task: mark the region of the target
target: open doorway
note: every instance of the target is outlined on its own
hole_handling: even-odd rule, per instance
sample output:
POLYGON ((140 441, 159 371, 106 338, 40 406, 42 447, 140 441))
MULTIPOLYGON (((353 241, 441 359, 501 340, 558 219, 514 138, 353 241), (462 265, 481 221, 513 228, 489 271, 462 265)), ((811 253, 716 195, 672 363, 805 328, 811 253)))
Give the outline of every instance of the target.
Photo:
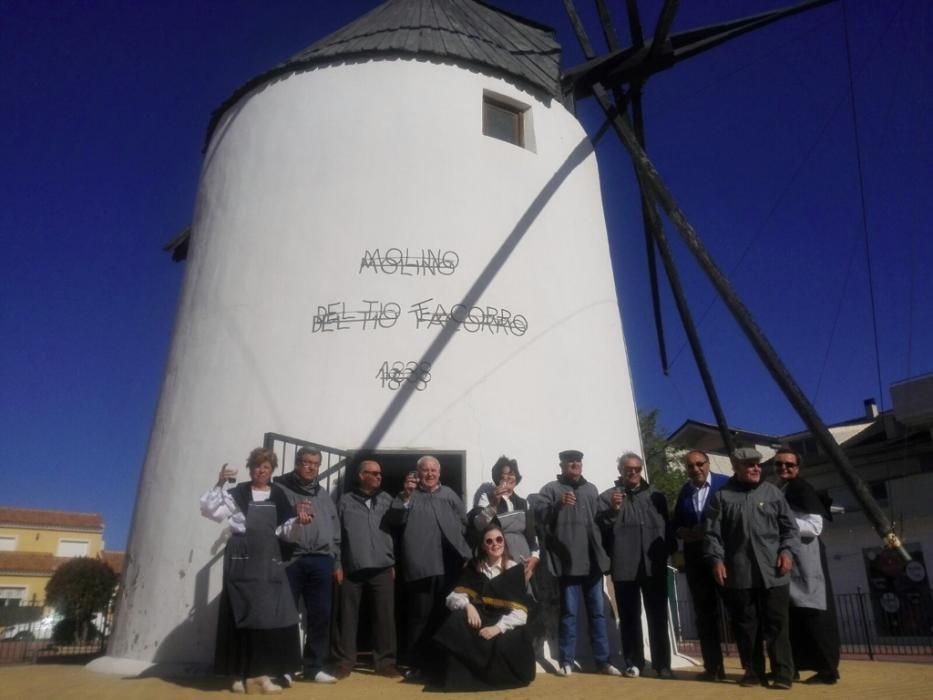
POLYGON ((394 450, 360 450, 352 452, 348 457, 345 475, 344 490, 352 490, 358 485, 357 476, 358 466, 363 460, 370 459, 377 461, 383 470, 382 489, 392 496, 397 495, 402 489, 406 473, 416 469, 416 462, 421 456, 429 454, 437 458, 441 466, 441 483, 450 488, 464 500, 466 485, 465 452, 449 450, 422 450, 416 451, 394 450))

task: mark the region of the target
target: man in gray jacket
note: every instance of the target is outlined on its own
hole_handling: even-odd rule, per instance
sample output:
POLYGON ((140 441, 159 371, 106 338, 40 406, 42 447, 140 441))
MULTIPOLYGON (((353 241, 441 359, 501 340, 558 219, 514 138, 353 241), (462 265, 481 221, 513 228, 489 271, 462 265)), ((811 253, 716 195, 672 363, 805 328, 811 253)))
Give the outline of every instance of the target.
POLYGON ((603 598, 603 575, 609 568, 609 559, 602 545, 596 519, 599 494, 595 486, 582 477, 583 453, 577 450, 566 450, 559 453, 561 474, 542 488, 535 503, 535 516, 544 533, 545 555, 550 570, 558 579, 561 597, 558 641, 559 651, 559 675, 565 677, 572 675, 575 663, 578 607, 582 597, 586 608, 592 652, 600 673, 617 676, 622 674, 608 662, 610 655, 603 598))
POLYGON ((291 546, 290 558, 286 571, 295 600, 300 609, 299 599, 304 600, 305 640, 303 655, 303 680, 321 683, 334 683, 337 679, 323 670, 325 656, 329 647, 333 584, 342 580, 340 564, 340 528, 336 508, 327 490, 321 487, 317 480, 321 462, 321 452, 311 447, 302 447, 296 452, 294 472, 274 479, 285 491, 292 505, 298 510, 311 516, 311 522, 297 530, 298 542, 291 546))
POLYGON ((406 589, 407 614, 406 661, 410 668, 405 679, 415 682, 424 680, 424 671, 437 669, 440 664, 431 640, 446 614, 445 598, 452 589, 465 561, 472 555, 465 538, 466 520, 463 501, 454 491, 440 483, 441 468, 438 459, 425 454, 417 462, 417 479, 406 479, 404 489, 393 501, 390 508, 390 522, 401 529, 401 553, 406 589))
POLYGON ((739 685, 752 686, 761 684, 765 678, 762 642, 768 647, 774 689, 791 688, 794 670, 788 635, 789 575, 799 539, 798 529, 791 511, 780 490, 770 483, 761 480, 761 455, 753 448, 739 448, 732 453, 734 475, 720 490, 711 496, 705 518, 704 555, 711 568, 714 580, 722 588, 724 600, 731 614, 736 640, 745 672, 739 685))
POLYGON ((341 526, 343 580, 338 589, 338 621, 334 644, 334 654, 337 664, 335 675, 339 680, 348 676, 356 662, 357 650, 357 635, 361 597, 365 594, 368 600, 373 644, 373 660, 376 674, 392 678, 400 677, 396 664, 396 639, 394 582, 395 578, 393 541, 385 520, 393 498, 381 490, 382 470, 378 461, 364 460, 359 465, 357 472, 358 486, 340 498, 337 508, 341 526))
POLYGON ((644 463, 639 455, 629 452, 618 459, 619 478, 614 487, 600 494, 598 521, 604 533, 611 560, 611 572, 620 619, 621 648, 624 660, 623 673, 626 677, 637 677, 644 671, 645 661, 641 615, 643 598, 647 618, 652 668, 660 678, 673 679, 668 627, 667 561, 674 542, 670 529, 667 503, 664 494, 654 490, 643 478, 644 463))

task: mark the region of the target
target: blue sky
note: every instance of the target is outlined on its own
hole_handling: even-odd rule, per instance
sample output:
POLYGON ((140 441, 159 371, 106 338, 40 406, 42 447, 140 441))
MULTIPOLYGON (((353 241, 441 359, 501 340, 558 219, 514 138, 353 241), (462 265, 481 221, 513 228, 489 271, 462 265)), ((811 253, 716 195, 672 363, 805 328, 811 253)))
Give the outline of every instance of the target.
MULTIPOLYGON (((0 281, 0 318, 4 340, 0 354, 0 446, 9 459, 3 505, 103 512, 109 548, 123 548, 161 381, 184 267, 173 263, 160 247, 190 222, 201 162, 201 149, 210 113, 242 83, 372 8, 376 2, 206 0, 157 2, 0 0, 0 68, 5 108, 0 111, 0 232, 8 265, 0 281)), ((933 6, 923 0, 850 0, 847 6, 868 235, 866 254, 841 3, 835 3, 732 42, 652 79, 645 95, 648 152, 685 212, 825 421, 841 421, 860 414, 863 398, 874 397, 889 408, 888 383, 933 371, 933 254, 931 178, 933 174, 933 6), (867 266, 871 259, 880 353, 875 354, 867 266)), ((638 405, 661 410, 661 422, 671 430, 688 418, 713 420, 668 292, 664 292, 665 323, 674 364, 667 378, 660 371, 650 305, 640 213, 631 165, 611 133, 598 146, 607 222, 638 405)), ((730 424, 762 432, 785 433, 802 427, 679 241, 677 258, 730 424)), ((782 0, 710 0, 682 4, 675 32, 781 6, 782 0)), ((503 0, 494 4, 556 27, 567 67, 580 61, 580 54, 559 0, 503 0)), ((592 134, 602 121, 595 104, 582 103, 578 115, 592 134)), ((579 1, 594 42, 600 37, 591 2, 579 1)), ((641 0, 643 22, 652 28, 661 2, 641 0)), ((622 4, 615 2, 619 35, 628 36, 622 4)))

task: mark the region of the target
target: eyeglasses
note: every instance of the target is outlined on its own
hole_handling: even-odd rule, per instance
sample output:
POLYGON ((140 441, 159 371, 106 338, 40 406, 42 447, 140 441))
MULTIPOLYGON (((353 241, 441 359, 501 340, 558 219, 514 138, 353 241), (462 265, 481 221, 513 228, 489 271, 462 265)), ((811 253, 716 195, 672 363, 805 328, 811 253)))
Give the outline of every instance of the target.
POLYGON ((780 469, 785 468, 789 469, 794 468, 798 468, 799 466, 798 464, 794 463, 779 461, 774 461, 774 465, 776 469, 780 469))
POLYGON ((503 536, 499 536, 491 537, 485 539, 484 542, 487 545, 498 544, 502 544, 504 540, 503 536))
POLYGON ((365 470, 360 473, 363 475, 368 475, 378 477, 382 477, 382 473, 380 472, 366 471, 365 470))
POLYGON ((623 467, 623 471, 627 473, 639 473, 643 471, 643 467, 623 467))
POLYGON ((687 466, 697 467, 701 467, 707 464, 709 462, 705 461, 699 461, 695 462, 687 462, 687 466))

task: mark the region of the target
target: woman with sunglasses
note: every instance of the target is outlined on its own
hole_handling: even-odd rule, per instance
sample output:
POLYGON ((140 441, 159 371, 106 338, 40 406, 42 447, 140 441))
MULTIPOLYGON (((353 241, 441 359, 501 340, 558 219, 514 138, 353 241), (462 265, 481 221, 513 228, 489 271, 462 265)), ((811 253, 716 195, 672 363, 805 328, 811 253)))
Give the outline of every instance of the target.
POLYGON ((782 447, 774 454, 773 463, 779 486, 792 510, 800 532, 800 546, 795 553, 790 583, 789 633, 796 674, 803 670, 814 670, 816 674, 805 680, 805 684, 836 684, 839 678, 840 642, 832 588, 825 548, 820 537, 826 520, 832 520, 830 498, 818 493, 812 485, 800 476, 802 461, 801 454, 790 448, 782 447))
POLYGON ((527 686, 535 677, 535 662, 531 636, 526 625, 530 600, 526 592, 524 568, 511 559, 502 529, 495 523, 484 529, 480 536, 475 557, 464 569, 456 586, 446 599, 446 604, 451 613, 433 639, 445 652, 445 665, 439 689, 454 691, 501 689, 527 686))

